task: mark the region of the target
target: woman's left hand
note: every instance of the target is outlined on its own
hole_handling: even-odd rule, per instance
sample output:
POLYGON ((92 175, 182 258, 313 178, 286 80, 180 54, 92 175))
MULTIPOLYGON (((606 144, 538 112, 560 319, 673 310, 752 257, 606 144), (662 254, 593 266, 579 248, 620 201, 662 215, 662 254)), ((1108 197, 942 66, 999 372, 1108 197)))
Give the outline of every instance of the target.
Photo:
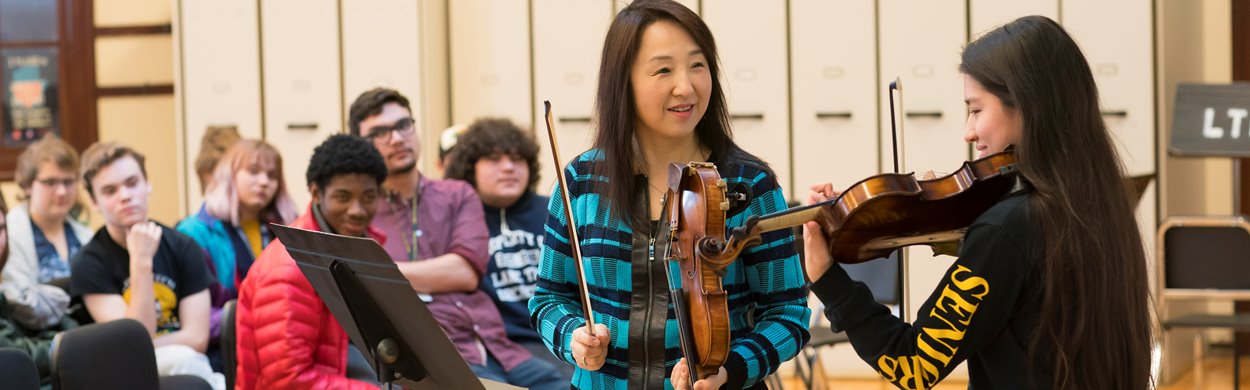
MULTIPOLYGON (((675 390, 680 390, 691 389, 689 382, 689 370, 686 364, 686 361, 683 357, 675 366, 670 376, 672 384, 675 390)), ((698 380, 693 387, 694 390, 713 390, 718 389, 727 382, 727 372, 724 367, 720 367, 717 374, 708 378, 698 380)))

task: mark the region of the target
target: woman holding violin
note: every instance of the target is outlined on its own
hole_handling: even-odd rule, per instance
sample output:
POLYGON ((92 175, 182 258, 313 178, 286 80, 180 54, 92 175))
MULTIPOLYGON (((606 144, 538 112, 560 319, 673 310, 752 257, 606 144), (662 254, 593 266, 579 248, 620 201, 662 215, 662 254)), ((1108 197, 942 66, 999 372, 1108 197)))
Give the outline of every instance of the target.
POLYGON ((767 164, 738 147, 730 136, 728 112, 719 78, 716 48, 710 30, 694 12, 671 0, 638 0, 618 12, 605 39, 596 104, 597 132, 593 149, 574 158, 563 170, 580 246, 595 324, 591 330, 583 313, 576 264, 559 187, 551 200, 536 292, 529 305, 534 327, 554 354, 577 367, 571 385, 579 389, 763 388, 763 379, 792 357, 808 339, 807 327, 809 316, 804 278, 791 233, 780 231, 763 234, 760 245, 748 249, 725 268, 722 283, 728 299, 729 351, 722 365, 711 374, 691 385, 685 375, 664 262, 653 250, 663 195, 668 191, 670 163, 713 162, 728 186, 743 185, 754 195, 740 212, 726 215, 729 227, 743 224, 748 215, 774 212, 786 208, 781 189, 767 164))
MULTIPOLYGON (((846 332, 858 354, 888 380, 904 389, 930 389, 960 363, 967 359, 971 388, 1144 389, 1150 387, 1151 324, 1144 252, 1129 197, 1122 182, 1123 169, 1100 113, 1098 95, 1089 65, 1073 39, 1055 21, 1039 16, 1023 17, 983 35, 965 48, 960 66, 969 113, 965 137, 982 156, 1014 146, 1018 170, 1016 191, 998 201, 971 224, 959 250, 959 256, 910 325, 874 301, 866 285, 852 280, 831 256, 819 224, 808 222, 804 230, 807 270, 834 330, 846 332)), ((828 184, 814 186, 810 201, 821 201, 835 195, 828 184)))

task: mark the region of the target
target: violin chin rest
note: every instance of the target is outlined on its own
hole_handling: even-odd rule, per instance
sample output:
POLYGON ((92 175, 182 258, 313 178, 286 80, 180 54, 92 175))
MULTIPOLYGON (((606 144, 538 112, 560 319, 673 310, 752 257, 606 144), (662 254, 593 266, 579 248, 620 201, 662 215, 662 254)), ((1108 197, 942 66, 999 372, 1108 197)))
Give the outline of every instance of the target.
POLYGON ((727 218, 743 211, 749 206, 750 202, 753 198, 753 194, 749 185, 739 181, 726 191, 726 198, 729 202, 729 207, 725 214, 727 218))

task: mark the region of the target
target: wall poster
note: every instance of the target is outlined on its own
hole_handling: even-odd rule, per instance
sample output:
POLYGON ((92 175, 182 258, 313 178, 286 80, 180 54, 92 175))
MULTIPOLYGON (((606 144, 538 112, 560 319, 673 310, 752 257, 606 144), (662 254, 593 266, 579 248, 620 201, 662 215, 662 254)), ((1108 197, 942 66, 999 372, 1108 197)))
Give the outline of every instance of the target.
POLYGON ((3 146, 10 148, 21 148, 50 132, 59 134, 60 119, 58 109, 59 104, 58 53, 56 46, 45 47, 7 48, 0 51, 0 86, 4 87, 0 93, 0 131, 3 135, 3 146))

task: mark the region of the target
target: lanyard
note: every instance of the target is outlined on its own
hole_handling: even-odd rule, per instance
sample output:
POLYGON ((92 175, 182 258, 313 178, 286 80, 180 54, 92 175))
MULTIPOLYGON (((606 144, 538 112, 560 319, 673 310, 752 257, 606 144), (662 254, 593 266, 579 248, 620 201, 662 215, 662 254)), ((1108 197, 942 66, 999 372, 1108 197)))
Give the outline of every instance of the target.
POLYGON ((416 261, 418 250, 418 241, 422 233, 418 224, 418 208, 419 186, 417 191, 409 202, 410 207, 411 239, 409 240, 405 240, 406 247, 409 257, 409 261, 416 261))

